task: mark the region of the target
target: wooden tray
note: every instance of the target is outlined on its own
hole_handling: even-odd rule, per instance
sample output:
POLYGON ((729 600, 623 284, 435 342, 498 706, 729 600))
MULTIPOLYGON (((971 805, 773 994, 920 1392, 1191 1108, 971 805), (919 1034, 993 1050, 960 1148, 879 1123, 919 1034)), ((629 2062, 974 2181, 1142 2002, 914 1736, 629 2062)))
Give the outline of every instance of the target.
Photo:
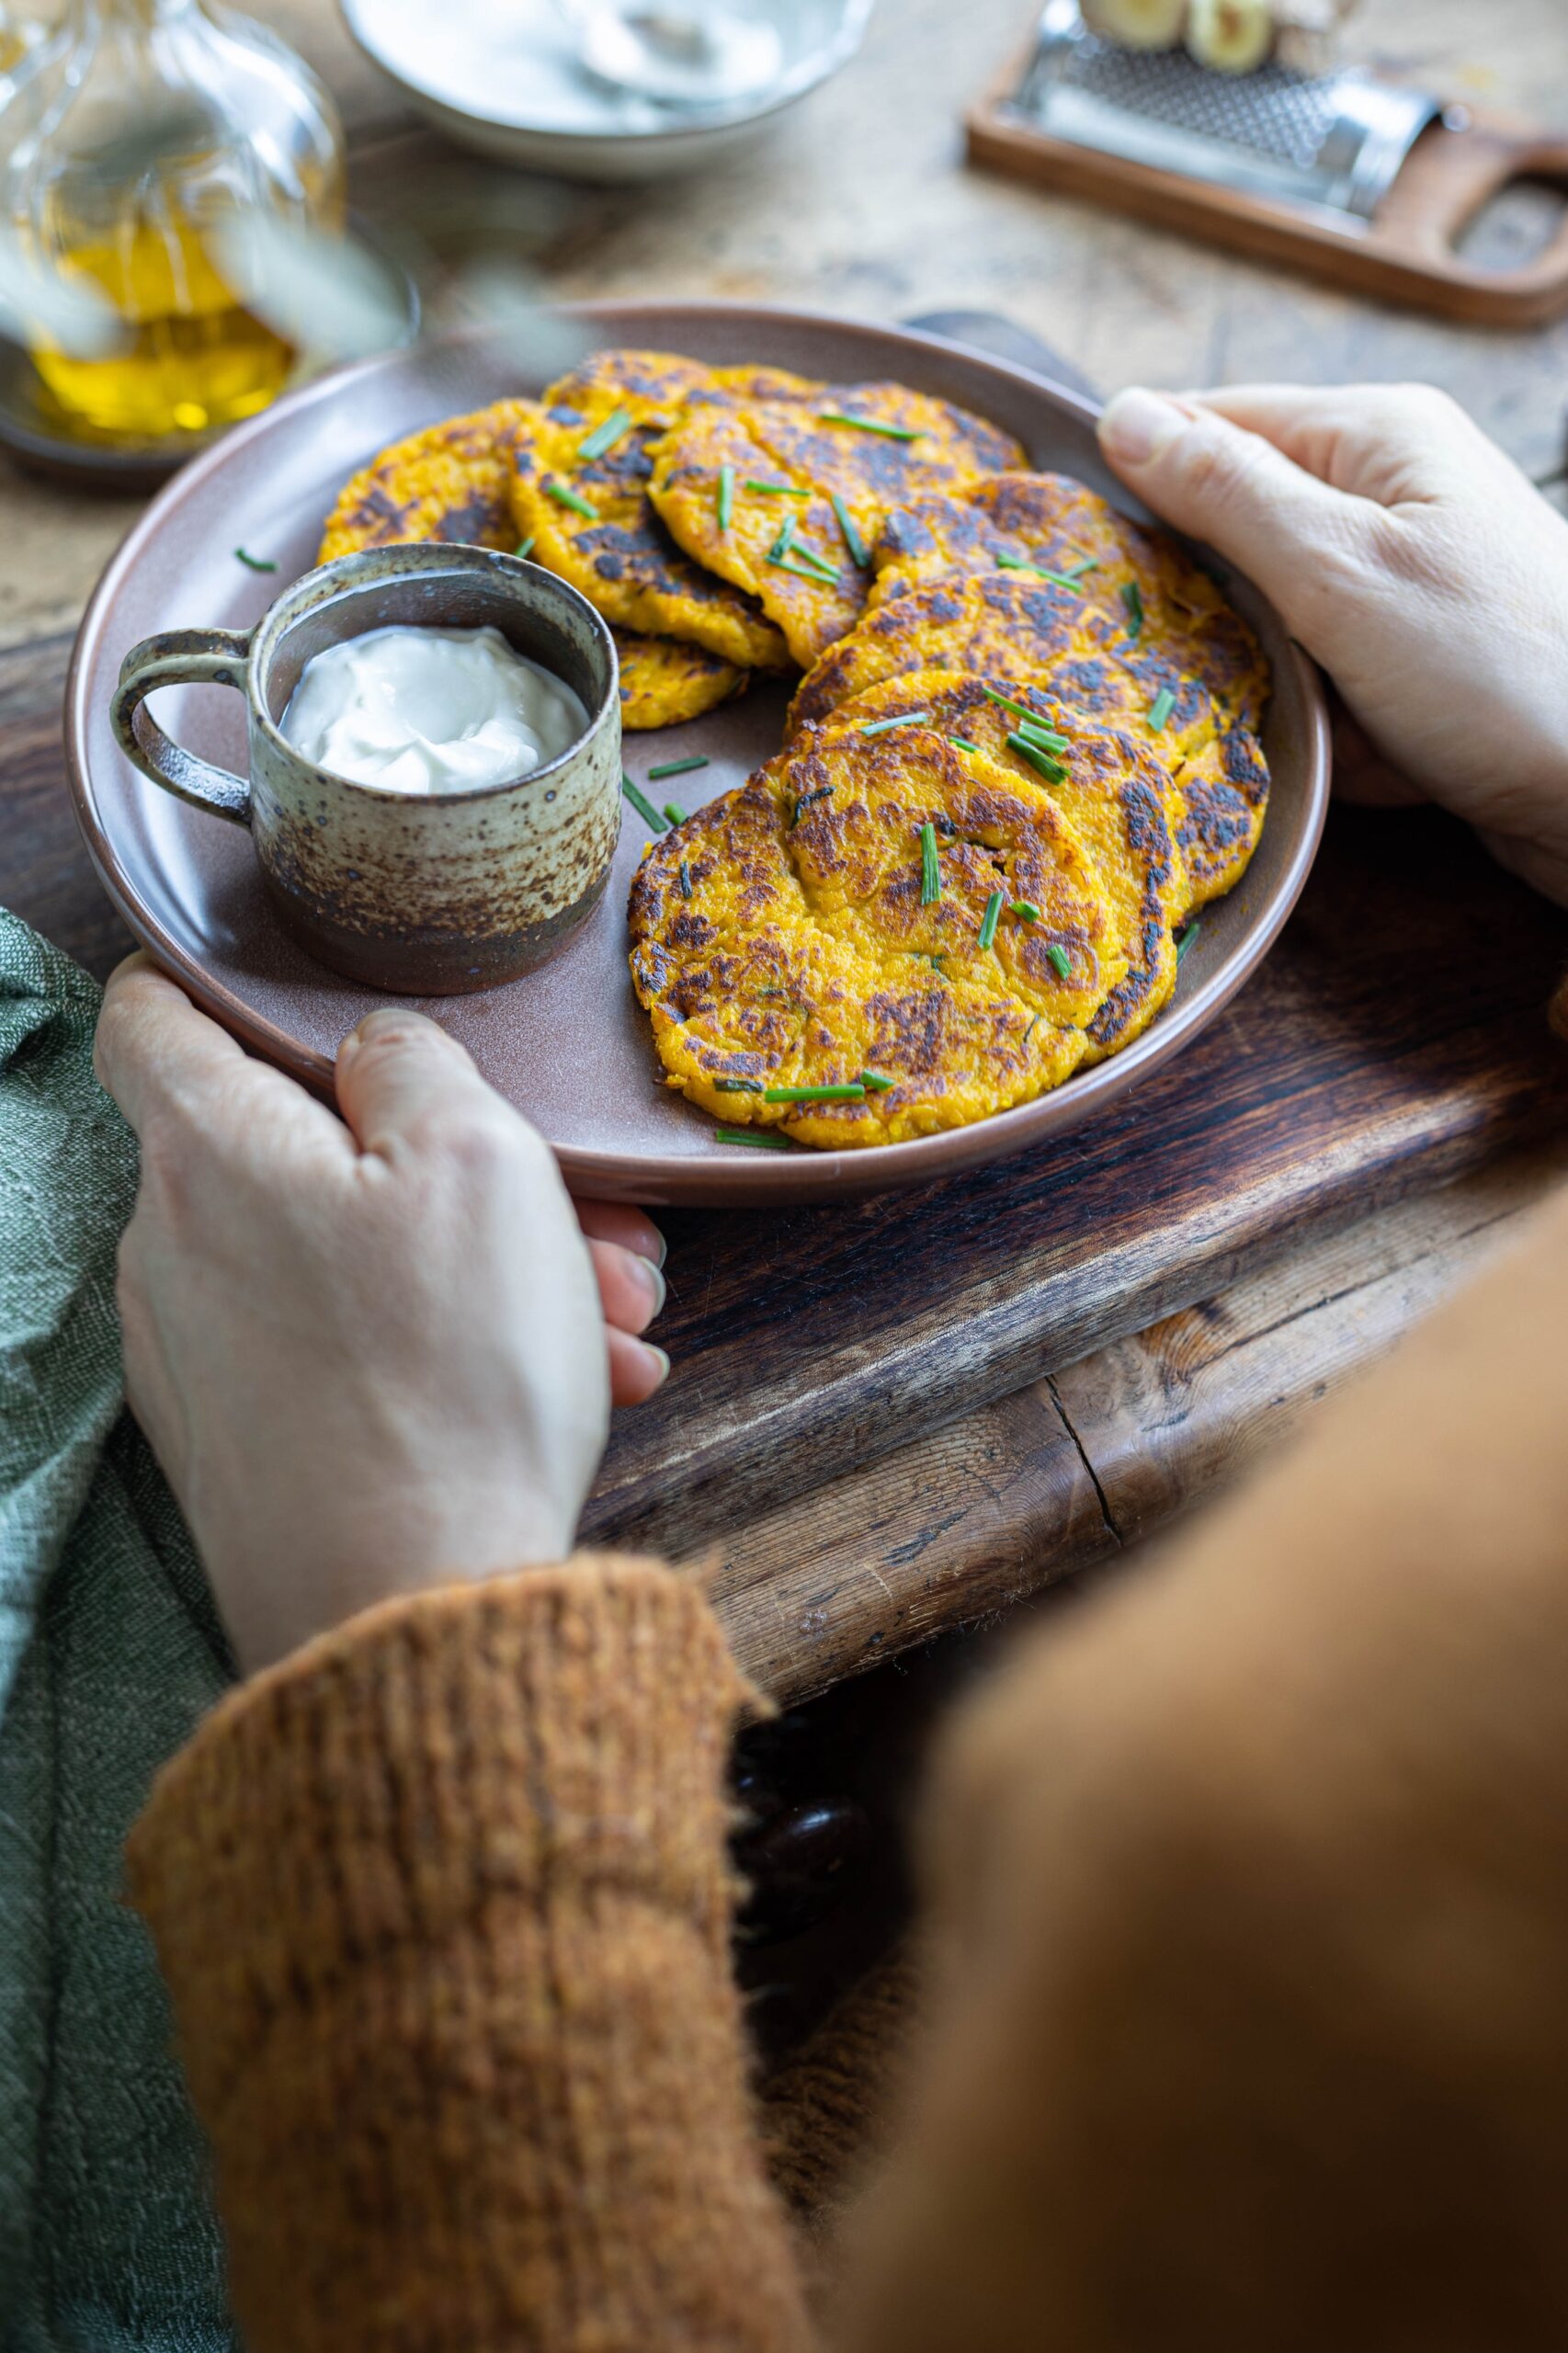
POLYGON ((1544 250, 1518 267, 1492 270, 1463 259, 1454 247, 1465 226, 1506 186, 1525 178, 1568 181, 1568 137, 1508 116, 1465 108, 1456 122, 1436 121, 1422 135, 1370 222, 1305 208, 1162 170, 1054 136, 1028 122, 1010 105, 1032 54, 1032 42, 967 114, 966 128, 970 161, 1098 202, 1151 222, 1287 264, 1377 299, 1428 308, 1473 324, 1518 328, 1545 323, 1568 312, 1568 222, 1544 250))

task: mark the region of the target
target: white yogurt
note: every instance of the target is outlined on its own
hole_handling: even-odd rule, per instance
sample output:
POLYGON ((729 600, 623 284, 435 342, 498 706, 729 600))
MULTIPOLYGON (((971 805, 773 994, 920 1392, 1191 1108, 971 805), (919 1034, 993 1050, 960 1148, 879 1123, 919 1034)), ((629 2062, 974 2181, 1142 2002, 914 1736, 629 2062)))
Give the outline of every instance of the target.
POLYGON ((517 653, 498 630, 388 626, 330 645, 306 664, 280 725, 285 739, 312 763, 351 781, 415 795, 437 795, 507 782, 550 762, 585 734, 589 722, 583 702, 564 681, 517 653))

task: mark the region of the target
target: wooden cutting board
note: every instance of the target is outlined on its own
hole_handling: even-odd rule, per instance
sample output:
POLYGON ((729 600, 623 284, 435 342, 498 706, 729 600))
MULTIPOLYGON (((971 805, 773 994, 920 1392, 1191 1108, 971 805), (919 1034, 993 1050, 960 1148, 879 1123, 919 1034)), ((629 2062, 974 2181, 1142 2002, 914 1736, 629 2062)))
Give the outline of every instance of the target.
MULTIPOLYGON (((1103 1121, 1048 1150, 925 1191, 839 1207, 790 1211, 668 1211, 670 1302, 658 1332, 676 1367, 660 1399, 619 1421, 584 1533, 691 1554, 778 1506, 1221 1288, 1304 1238, 1469 1171, 1508 1148, 1568 1127, 1568 1057, 1548 1032, 1544 1006, 1568 960, 1568 918, 1501 873, 1463 829, 1431 813, 1337 812, 1302 903, 1262 972, 1174 1067, 1103 1121)), ((69 642, 62 636, 0 653, 0 897, 100 973, 127 945, 77 843, 66 797, 57 722, 69 642)), ((1039 362, 1040 349, 1002 324, 965 315, 922 322, 1039 362)))

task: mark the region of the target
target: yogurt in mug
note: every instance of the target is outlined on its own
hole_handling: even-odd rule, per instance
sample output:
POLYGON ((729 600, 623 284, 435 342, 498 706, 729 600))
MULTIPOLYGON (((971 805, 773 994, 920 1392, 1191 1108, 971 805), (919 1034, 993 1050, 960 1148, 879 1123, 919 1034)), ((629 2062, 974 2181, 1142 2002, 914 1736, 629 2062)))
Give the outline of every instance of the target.
POLYGON ((589 717, 579 697, 564 681, 517 652, 498 628, 380 627, 331 645, 307 662, 280 723, 284 738, 305 757, 343 779, 389 791, 428 796, 460 792, 515 780, 554 760, 586 733, 589 717))

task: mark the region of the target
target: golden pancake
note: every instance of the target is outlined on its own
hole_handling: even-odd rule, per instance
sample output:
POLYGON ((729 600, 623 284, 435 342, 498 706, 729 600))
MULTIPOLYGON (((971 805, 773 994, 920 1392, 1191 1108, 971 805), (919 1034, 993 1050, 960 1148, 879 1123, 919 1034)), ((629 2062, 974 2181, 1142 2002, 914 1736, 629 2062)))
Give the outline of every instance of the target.
POLYGON ((889 517, 872 557, 877 574, 869 602, 873 609, 920 583, 963 572, 984 575, 1012 569, 1030 577, 1043 571, 1069 583, 1087 608, 1102 611, 1114 638, 1166 649, 1177 668, 1205 687, 1223 711, 1256 729, 1269 692, 1267 666, 1253 632, 1211 578, 1167 535, 1132 521, 1084 484, 1059 474, 1014 472, 994 475, 946 496, 924 498, 889 517))
POLYGON ((1179 665, 1179 656, 1147 620, 1132 635, 1125 610, 1114 615, 1066 586, 1019 572, 967 573, 960 570, 916 584, 869 611, 849 635, 829 650, 802 681, 790 711, 790 727, 818 725, 846 701, 888 677, 924 668, 952 668, 1028 680, 1043 686, 1066 707, 1113 727, 1147 730, 1157 713, 1162 756, 1168 758, 1182 804, 1177 839, 1194 907, 1231 888, 1246 866, 1263 824, 1268 775, 1257 736, 1179 665))
POLYGON ((679 417, 653 449, 652 500, 681 548, 709 570, 754 596, 782 631, 795 661, 807 665, 855 624, 869 591, 870 553, 890 511, 927 492, 960 486, 988 471, 1017 465, 1022 454, 1011 438, 949 404, 892 384, 814 385, 802 381, 786 395, 744 387, 730 380, 691 391, 679 417))
POLYGON ((1096 724, 1039 687, 1017 679, 937 669, 902 674, 839 707, 830 726, 873 723, 920 711, 950 741, 963 741, 1050 793, 1092 859, 1106 894, 1129 969, 1087 1025, 1089 1063, 1118 1051, 1139 1035, 1171 995, 1177 969, 1174 929, 1188 904, 1187 887, 1169 809, 1178 800, 1168 770, 1158 758, 1157 740, 1096 724), (1025 714, 1066 741, 1060 752, 1029 753, 1009 744, 1025 714))
POLYGON ((737 666, 784 667, 789 660, 783 638, 749 597, 691 562, 676 545, 650 502, 651 451, 690 392, 710 382, 712 371, 674 356, 628 351, 603 352, 548 389, 534 419, 510 439, 510 506, 517 540, 531 543, 536 559, 576 587, 610 622, 621 628, 695 643, 737 666))
POLYGON ((344 486, 326 522, 317 561, 320 564, 361 549, 405 541, 448 541, 511 550, 516 544, 508 506, 511 436, 531 426, 539 415, 532 403, 510 400, 437 424, 384 449, 344 486))
POLYGON ((869 733, 852 724, 825 727, 789 747, 751 779, 652 844, 634 880, 630 910, 632 978, 671 1084, 732 1125, 777 1127, 804 1143, 833 1149, 892 1142, 969 1123, 1056 1086, 1085 1057, 1089 1025, 1129 969, 1105 890, 1073 828, 1045 789, 922 725, 869 733), (850 1101, 769 1101, 768 1088, 860 1086, 850 1101), (1009 911, 1018 902, 1039 911, 1031 921, 1009 911))

